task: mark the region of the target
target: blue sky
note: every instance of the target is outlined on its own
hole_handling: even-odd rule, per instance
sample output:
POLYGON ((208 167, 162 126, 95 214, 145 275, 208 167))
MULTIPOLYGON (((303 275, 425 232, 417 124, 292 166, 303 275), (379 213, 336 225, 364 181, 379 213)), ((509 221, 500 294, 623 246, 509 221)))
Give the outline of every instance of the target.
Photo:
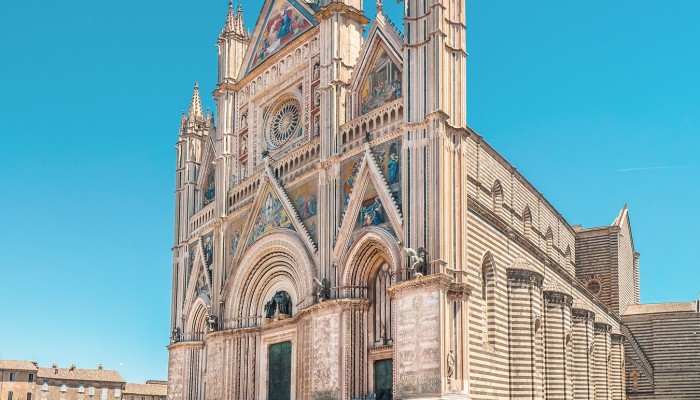
MULTIPOLYGON (((199 81, 206 107, 214 107, 210 94, 216 82, 216 39, 225 18, 227 1, 58 1, 6 2, 0 15, 0 133, 0 169, 5 177, 0 195, 1 216, 0 303, 0 358, 18 358, 94 369, 100 362, 134 382, 166 378, 170 298, 175 144, 181 110, 187 109, 194 81, 199 81)), ((696 227, 700 225, 700 213, 692 200, 700 197, 700 91, 699 2, 695 0, 660 0, 564 2, 557 0, 469 0, 468 5, 468 88, 469 124, 507 158, 550 200, 571 224, 609 225, 625 202, 629 204, 636 248, 641 254, 642 302, 689 301, 698 298, 700 274, 694 258, 696 227)), ((261 3, 244 1, 245 24, 252 29, 261 3)), ((398 26, 401 22, 401 6, 387 0, 385 6, 398 26)), ((374 1, 365 1, 366 13, 374 14, 374 1)))

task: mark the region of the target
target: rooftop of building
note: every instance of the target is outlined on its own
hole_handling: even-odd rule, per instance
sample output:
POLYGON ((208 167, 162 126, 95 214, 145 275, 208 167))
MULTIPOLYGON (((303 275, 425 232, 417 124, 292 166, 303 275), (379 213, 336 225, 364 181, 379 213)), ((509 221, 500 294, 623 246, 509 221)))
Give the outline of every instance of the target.
POLYGON ((0 360, 0 370, 6 370, 29 371, 37 371, 38 369, 37 363, 31 361, 23 360, 0 360))
POLYGON ((127 383, 125 388, 123 391, 124 395, 135 395, 150 396, 167 397, 167 383, 162 381, 147 381, 147 383, 143 384, 127 383), (152 382, 158 382, 156 383, 150 383, 152 382))
POLYGON ((697 300, 692 302, 674 302, 650 304, 640 304, 628 306, 623 314, 623 316, 649 314, 667 313, 688 312, 698 312, 698 304, 697 300))
POLYGON ((96 369, 80 369, 73 366, 69 368, 59 368, 55 365, 49 368, 39 367, 37 377, 47 379, 73 380, 101 382, 126 383, 124 379, 117 371, 103 369, 101 365, 96 369))

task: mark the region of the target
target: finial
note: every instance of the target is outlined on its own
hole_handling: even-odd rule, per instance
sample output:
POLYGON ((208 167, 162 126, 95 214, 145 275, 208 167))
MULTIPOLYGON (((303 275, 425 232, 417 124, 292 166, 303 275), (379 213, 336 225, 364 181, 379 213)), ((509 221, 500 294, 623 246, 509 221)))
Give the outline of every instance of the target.
POLYGON ((229 8, 232 8, 232 4, 233 4, 232 0, 229 0, 229 8))
POLYGON ((238 13, 241 13, 242 11, 242 4, 239 3, 238 6, 238 13))
POLYGON ((193 118, 201 120, 203 115, 200 95, 199 91, 198 82, 195 82, 192 98, 188 114, 188 119, 193 118))
POLYGON ((378 13, 381 13, 383 10, 383 4, 382 0, 377 0, 376 3, 376 8, 378 13))

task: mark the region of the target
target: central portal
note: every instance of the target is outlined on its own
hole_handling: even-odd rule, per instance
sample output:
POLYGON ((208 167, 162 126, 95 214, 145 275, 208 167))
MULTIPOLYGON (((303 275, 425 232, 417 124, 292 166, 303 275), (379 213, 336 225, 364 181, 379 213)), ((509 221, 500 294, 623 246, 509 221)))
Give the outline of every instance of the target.
POLYGON ((291 356, 292 342, 285 342, 274 344, 269 347, 268 391, 268 400, 291 400, 291 356))

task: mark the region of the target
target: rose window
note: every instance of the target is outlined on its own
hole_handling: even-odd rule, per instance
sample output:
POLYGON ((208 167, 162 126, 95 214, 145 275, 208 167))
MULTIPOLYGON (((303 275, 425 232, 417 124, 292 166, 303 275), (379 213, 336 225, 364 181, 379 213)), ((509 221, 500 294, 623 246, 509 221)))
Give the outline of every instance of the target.
POLYGON ((273 114, 269 123, 267 139, 271 147, 275 148, 279 147, 288 141, 293 135, 297 133, 300 127, 300 111, 299 102, 294 98, 283 103, 273 114))

